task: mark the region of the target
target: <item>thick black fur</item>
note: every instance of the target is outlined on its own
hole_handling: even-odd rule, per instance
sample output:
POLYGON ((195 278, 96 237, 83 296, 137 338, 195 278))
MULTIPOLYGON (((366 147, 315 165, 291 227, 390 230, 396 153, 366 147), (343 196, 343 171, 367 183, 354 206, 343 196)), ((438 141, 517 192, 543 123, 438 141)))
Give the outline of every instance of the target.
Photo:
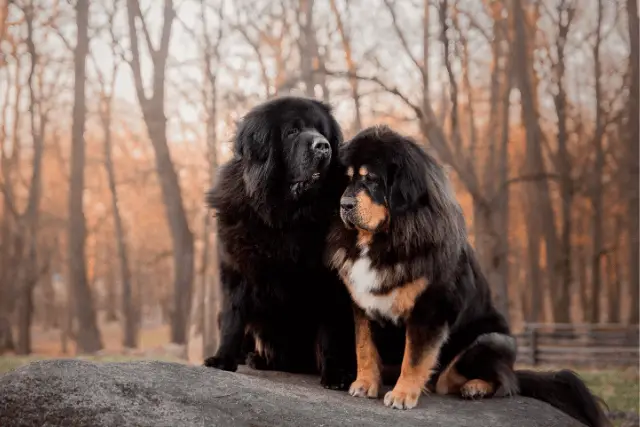
MULTIPOLYGON (((416 354, 434 344, 441 335, 449 333, 438 354, 438 363, 428 383, 428 388, 435 390, 439 377, 450 364, 457 373, 468 380, 480 379, 495 385, 493 394, 502 395, 520 394, 547 402, 589 426, 609 425, 599 402, 577 376, 569 371, 545 373, 514 370, 516 345, 506 320, 493 304, 489 287, 468 241, 463 214, 441 166, 412 140, 383 126, 365 129, 342 147, 341 161, 353 176, 344 194, 351 202, 342 202, 341 221, 336 221, 328 239, 327 261, 345 277, 345 269, 361 256, 362 244, 358 245, 362 230, 354 216, 351 205, 354 195, 364 191, 374 203, 387 209, 389 218, 375 230, 365 230, 372 235, 366 253, 376 274, 378 286, 371 294, 385 295, 421 278, 427 279, 428 286, 416 299, 412 311, 398 322, 406 327, 416 354), (368 173, 360 177, 358 170, 364 166, 368 173)), ((380 313, 370 312, 368 318, 376 320, 380 313)))
POLYGON ((331 218, 336 215, 341 192, 345 184, 345 175, 338 158, 338 149, 342 141, 341 131, 328 105, 308 98, 283 97, 263 103, 251 110, 240 123, 236 134, 233 159, 220 168, 216 184, 207 195, 208 206, 216 211, 221 287, 223 291, 223 302, 220 319, 221 341, 217 354, 205 360, 205 365, 235 371, 242 356, 243 342, 256 338, 255 349, 246 356, 247 364, 255 368, 304 373, 320 372, 322 385, 332 388, 347 388, 355 372, 353 324, 350 300, 339 278, 323 264, 323 252, 331 218))

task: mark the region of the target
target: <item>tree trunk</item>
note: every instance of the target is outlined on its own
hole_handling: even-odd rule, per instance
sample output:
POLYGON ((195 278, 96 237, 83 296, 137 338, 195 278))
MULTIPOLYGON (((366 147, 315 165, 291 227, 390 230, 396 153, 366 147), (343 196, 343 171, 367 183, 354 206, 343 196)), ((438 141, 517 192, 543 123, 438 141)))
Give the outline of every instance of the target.
POLYGON ((630 88, 628 106, 628 133, 627 148, 628 174, 627 219, 629 226, 628 262, 629 270, 629 283, 631 298, 631 308, 630 323, 639 324, 640 306, 640 267, 639 234, 640 230, 639 217, 639 154, 640 128, 639 123, 640 109, 639 105, 640 89, 640 38, 639 34, 640 28, 637 0, 627 0, 628 24, 630 43, 630 88))
MULTIPOLYGON (((508 176, 509 100, 511 86, 509 53, 503 43, 506 36, 506 21, 499 16, 500 8, 494 8, 494 42, 492 43, 493 61, 490 96, 489 128, 485 139, 489 149, 489 154, 483 166, 482 180, 483 192, 490 196, 489 208, 484 208, 475 201, 474 206, 474 234, 480 261, 490 283, 497 308, 509 319, 509 303, 508 282, 509 222, 508 201, 509 197, 508 176), (500 179, 495 180, 496 168, 500 179)), ((471 124, 470 138, 472 145, 476 145, 475 126, 471 124)), ((464 66, 467 90, 471 90, 468 78, 468 66, 464 66)), ((426 15, 429 6, 425 5, 426 15)), ((470 106, 473 99, 469 99, 470 106)), ((466 50, 466 41, 463 46, 466 50)))
MULTIPOLYGON (((219 336, 218 320, 219 308, 219 273, 217 253, 217 234, 213 245, 210 245, 210 253, 209 257, 212 261, 210 271, 203 278, 204 280, 203 284, 204 308, 203 317, 204 321, 203 328, 203 357, 209 357, 217 351, 219 336)), ((211 237, 207 235, 206 237, 208 241, 211 237)), ((210 228, 215 230, 215 227, 210 228)))
MULTIPOLYGON (((541 142, 542 134, 538 119, 533 73, 533 65, 531 61, 531 53, 533 48, 530 44, 527 33, 528 24, 525 18, 522 3, 518 0, 512 2, 514 18, 515 36, 514 52, 515 70, 521 95, 523 120, 526 132, 526 153, 525 174, 532 176, 542 176, 529 185, 531 192, 531 220, 540 221, 540 230, 544 239, 547 269, 547 289, 552 290, 556 289, 557 283, 557 267, 559 243, 555 226, 554 212, 552 207, 548 182, 545 177, 545 168, 542 153, 542 146, 541 142)), ((563 321, 562 317, 553 321, 563 321)), ((568 304, 565 308, 565 313, 569 309, 568 304)), ((534 235, 529 237, 535 239, 534 235)))
POLYGON ((111 109, 111 94, 104 96, 102 112, 102 122, 104 134, 104 143, 105 165, 111 197, 111 201, 114 223, 115 235, 121 276, 122 290, 121 300, 122 304, 123 322, 123 346, 126 348, 133 348, 137 347, 137 331, 132 299, 132 292, 131 275, 125 233, 120 212, 116 180, 112 156, 111 109))
POLYGON ((85 98, 86 60, 89 44, 88 32, 89 8, 89 0, 78 0, 76 7, 77 41, 74 56, 74 65, 75 71, 72 140, 71 165, 69 203, 69 274, 75 302, 75 312, 78 321, 77 344, 77 350, 81 353, 93 353, 102 349, 102 342, 96 319, 96 314, 92 297, 87 278, 85 250, 86 226, 83 208, 84 175, 85 157, 85 143, 84 136, 86 109, 85 98))
MULTIPOLYGON (((576 275, 578 283, 577 293, 579 293, 582 316, 582 321, 585 323, 589 323, 590 314, 589 293, 588 262, 587 251, 584 243, 579 242, 575 249, 575 260, 574 264, 576 269, 576 275)), ((586 227, 585 223, 588 222, 587 216, 583 209, 578 208, 580 214, 576 223, 576 235, 580 236, 584 236, 586 232, 586 227)))
MULTIPOLYGON (((218 321, 219 307, 219 278, 217 244, 217 234, 211 246, 211 232, 216 229, 215 217, 211 218, 211 213, 206 211, 205 216, 203 260, 202 269, 202 294, 203 300, 202 309, 203 357, 209 357, 217 351, 219 332, 218 321)), ((219 35, 215 49, 215 56, 206 55, 207 75, 208 90, 205 94, 205 104, 207 108, 207 125, 206 129, 209 182, 214 186, 218 163, 218 143, 216 127, 218 115, 217 104, 218 99, 217 82, 217 73, 213 71, 212 60, 219 60, 218 48, 221 34, 219 35)), ((208 51, 214 50, 209 39, 207 37, 208 51)), ((205 23, 203 19, 203 27, 205 23)))
POLYGON ((600 80, 601 76, 600 53, 603 0, 598 0, 598 13, 596 39, 594 50, 595 101, 596 105, 596 125, 594 142, 595 164, 591 175, 593 180, 590 190, 593 210, 592 219, 592 246, 593 250, 591 263, 592 267, 592 278, 591 313, 590 317, 593 323, 600 323, 600 307, 602 295, 602 274, 601 270, 604 240, 603 233, 603 186, 602 179, 604 167, 604 151, 603 142, 604 132, 602 102, 602 93, 600 80))
POLYGON ((299 16, 301 35, 299 42, 301 67, 302 78, 305 86, 305 95, 312 98, 315 97, 315 84, 316 82, 313 64, 316 52, 314 40, 315 40, 315 32, 313 18, 314 0, 300 0, 300 12, 303 16, 299 16))
POLYGON ((556 45, 558 62, 556 75, 557 93, 554 98, 558 123, 557 141, 558 145, 558 158, 560 178, 561 206, 561 246, 559 263, 560 279, 553 300, 554 321, 561 323, 570 323, 570 290, 572 279, 571 252, 572 222, 573 188, 571 172, 572 168, 570 156, 567 146, 568 141, 566 105, 566 93, 564 84, 565 74, 565 48, 573 14, 572 10, 561 10, 567 7, 563 2, 559 7, 558 36, 556 45))
POLYGON ((31 353, 31 336, 30 332, 33 312, 33 288, 38 278, 37 240, 40 204, 42 185, 42 160, 44 148, 44 134, 47 120, 35 95, 34 86, 35 69, 38 62, 38 57, 33 36, 33 21, 36 15, 32 4, 25 7, 25 20, 27 24, 27 47, 31 60, 31 64, 28 81, 30 108, 30 129, 33 141, 33 148, 32 173, 25 213, 18 218, 18 237, 16 254, 18 258, 17 267, 17 321, 18 331, 16 347, 16 353, 24 355, 31 353), (40 114, 38 127, 36 117, 36 113, 40 114))
MULTIPOLYGON (((337 6, 337 0, 330 0, 331 9, 336 19, 338 28, 345 56, 345 59, 349 75, 348 79, 354 104, 355 116, 353 127, 351 131, 354 135, 363 128, 363 123, 361 115, 361 102, 359 90, 359 81, 356 77, 357 71, 357 67, 353 58, 352 53, 351 40, 337 6)), ((345 7, 349 8, 349 3, 345 1, 345 7)), ((428 31, 426 27, 424 31, 428 31)))
POLYGON ((146 112, 145 118, 156 155, 156 165, 163 192, 163 199, 171 231, 174 257, 174 272, 175 276, 171 328, 171 342, 178 344, 186 344, 192 294, 194 265, 194 252, 193 235, 189 227, 185 211, 182 202, 182 197, 177 175, 171 160, 166 137, 166 121, 164 114, 163 107, 146 112))
POLYGON ((112 266, 113 258, 111 242, 104 242, 98 244, 104 247, 105 254, 102 262, 105 267, 104 276, 104 282, 106 293, 105 316, 105 322, 114 322, 118 320, 117 299, 117 295, 116 282, 112 266))
POLYGON ((621 280, 619 256, 620 252, 621 235, 622 231, 621 217, 616 215, 614 229, 614 244, 615 248, 607 257, 608 299, 608 323, 620 323, 621 319, 621 299, 620 301, 621 289, 620 282, 621 280))
POLYGON ((476 252, 484 274, 491 287, 493 298, 496 306, 500 312, 508 318, 509 314, 508 305, 508 291, 506 279, 503 275, 504 271, 504 263, 508 262, 503 240, 493 231, 498 223, 499 211, 487 211, 474 202, 474 232, 476 252))
POLYGON ((191 303, 194 271, 194 248, 193 235, 189 227, 178 178, 172 162, 167 141, 166 118, 164 109, 165 93, 165 71, 171 34, 171 29, 175 14, 172 0, 164 0, 163 23, 160 46, 157 50, 147 41, 153 64, 153 95, 148 99, 146 95, 143 82, 138 44, 138 35, 135 21, 137 16, 145 26, 137 0, 128 0, 128 23, 132 54, 131 63, 137 96, 140 104, 149 137, 154 147, 156 167, 160 183, 164 205, 172 240, 174 267, 174 286, 171 325, 171 343, 186 345, 191 303))
POLYGON ((5 201, 5 211, 3 212, 2 223, 0 227, 0 242, 2 242, 2 249, 0 261, 0 265, 3 269, 0 272, 0 355, 7 351, 14 351, 14 346, 11 322, 11 305, 9 301, 13 300, 10 276, 8 273, 12 251, 14 237, 10 229, 9 220, 10 216, 7 210, 5 201))

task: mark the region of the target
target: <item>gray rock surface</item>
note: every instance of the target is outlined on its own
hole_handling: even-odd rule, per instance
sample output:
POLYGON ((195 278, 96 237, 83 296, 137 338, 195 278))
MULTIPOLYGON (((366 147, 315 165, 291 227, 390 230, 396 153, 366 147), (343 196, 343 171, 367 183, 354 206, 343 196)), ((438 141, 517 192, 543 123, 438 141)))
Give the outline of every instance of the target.
POLYGON ((385 408, 381 399, 373 400, 352 397, 344 392, 325 390, 318 383, 318 378, 271 372, 258 372, 245 369, 240 373, 230 373, 202 367, 162 362, 94 363, 77 360, 51 360, 36 362, 0 376, 0 427, 25 426, 165 426, 169 427, 190 426, 381 426, 444 426, 448 427, 467 426, 567 427, 580 425, 576 421, 544 403, 525 398, 498 398, 481 401, 464 401, 453 397, 423 396, 417 409, 404 411, 385 408))

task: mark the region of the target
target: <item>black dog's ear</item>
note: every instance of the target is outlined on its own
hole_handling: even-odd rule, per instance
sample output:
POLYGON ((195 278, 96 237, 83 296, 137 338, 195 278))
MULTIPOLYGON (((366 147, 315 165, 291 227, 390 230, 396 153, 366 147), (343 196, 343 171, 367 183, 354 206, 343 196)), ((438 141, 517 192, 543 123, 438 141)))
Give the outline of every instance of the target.
POLYGON ((237 130, 234 147, 234 154, 241 159, 244 165, 243 170, 243 179, 247 193, 256 210, 268 220, 270 209, 267 201, 270 189, 274 188, 273 181, 277 179, 276 156, 272 155, 273 146, 272 137, 272 126, 259 116, 249 113, 240 123, 237 130))
POLYGON ((271 135, 270 134, 271 126, 250 113, 238 124, 238 127, 234 144, 234 154, 239 157, 254 161, 263 162, 269 157, 271 135))

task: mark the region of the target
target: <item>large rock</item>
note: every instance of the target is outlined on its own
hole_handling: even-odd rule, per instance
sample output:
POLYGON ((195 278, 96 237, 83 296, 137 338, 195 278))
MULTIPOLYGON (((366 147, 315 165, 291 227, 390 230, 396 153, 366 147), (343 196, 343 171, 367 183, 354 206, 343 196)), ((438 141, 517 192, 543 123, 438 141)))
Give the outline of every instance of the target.
POLYGON ((95 363, 76 360, 51 360, 32 363, 0 377, 0 426, 165 426, 170 427, 193 426, 394 426, 471 426, 564 427, 581 425, 557 410, 541 402, 525 398, 498 398, 481 401, 464 401, 453 397, 423 396, 418 408, 406 411, 387 409, 381 401, 350 397, 347 393, 322 389, 316 378, 271 372, 244 371, 240 373, 229 373, 208 368, 161 362, 95 363))

